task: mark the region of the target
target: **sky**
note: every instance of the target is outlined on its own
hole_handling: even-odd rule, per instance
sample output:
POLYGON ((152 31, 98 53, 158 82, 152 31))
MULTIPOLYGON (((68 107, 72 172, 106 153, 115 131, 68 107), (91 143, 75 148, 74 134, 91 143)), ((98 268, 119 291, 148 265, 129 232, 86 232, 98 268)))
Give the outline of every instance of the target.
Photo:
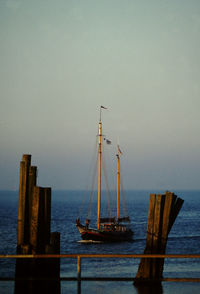
POLYGON ((0 189, 19 189, 19 165, 23 154, 32 154, 32 165, 38 166, 38 185, 52 187, 52 189, 84 189, 87 181, 87 177, 97 133, 100 105, 107 107, 102 113, 103 133, 113 142, 108 152, 115 157, 118 142, 123 152, 121 160, 123 171, 123 182, 126 189, 159 189, 163 190, 186 189, 200 189, 200 26, 200 0, 194 0, 76 0, 0 0, 0 185, 0 189))

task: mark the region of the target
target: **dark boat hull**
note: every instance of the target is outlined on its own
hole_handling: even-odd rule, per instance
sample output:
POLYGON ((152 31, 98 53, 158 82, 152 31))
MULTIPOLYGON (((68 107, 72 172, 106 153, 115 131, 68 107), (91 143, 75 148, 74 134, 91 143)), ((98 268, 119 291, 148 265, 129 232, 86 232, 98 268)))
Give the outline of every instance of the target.
POLYGON ((117 242, 130 241, 132 240, 133 232, 130 230, 124 231, 126 232, 118 231, 107 231, 92 229, 86 227, 81 225, 77 225, 77 229, 78 228, 80 233, 83 240, 88 240, 100 242, 117 242))

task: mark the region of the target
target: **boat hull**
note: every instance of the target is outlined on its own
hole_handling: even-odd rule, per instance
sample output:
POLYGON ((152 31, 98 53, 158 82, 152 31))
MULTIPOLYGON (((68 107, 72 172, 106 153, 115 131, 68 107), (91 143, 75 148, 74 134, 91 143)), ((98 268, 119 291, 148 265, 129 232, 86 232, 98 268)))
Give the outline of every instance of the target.
POLYGON ((132 240, 133 232, 130 230, 124 231, 126 232, 118 231, 109 231, 99 230, 88 228, 84 226, 80 225, 77 226, 83 240, 90 240, 100 242, 119 242, 130 241, 132 240))

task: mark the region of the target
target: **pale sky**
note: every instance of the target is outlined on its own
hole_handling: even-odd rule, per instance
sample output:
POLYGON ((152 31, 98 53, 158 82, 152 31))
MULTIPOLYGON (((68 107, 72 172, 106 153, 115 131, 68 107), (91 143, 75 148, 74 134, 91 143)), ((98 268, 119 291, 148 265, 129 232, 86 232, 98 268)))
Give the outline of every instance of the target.
POLYGON ((0 189, 13 189, 19 186, 19 164, 23 153, 32 154, 32 165, 38 165, 38 185, 49 186, 55 189, 84 189, 96 137, 100 104, 109 108, 103 112, 103 133, 113 142, 110 151, 115 158, 116 146, 119 139, 122 153, 124 187, 128 189, 200 189, 200 0, 47 0, 0 0, 0 183, 0 189))

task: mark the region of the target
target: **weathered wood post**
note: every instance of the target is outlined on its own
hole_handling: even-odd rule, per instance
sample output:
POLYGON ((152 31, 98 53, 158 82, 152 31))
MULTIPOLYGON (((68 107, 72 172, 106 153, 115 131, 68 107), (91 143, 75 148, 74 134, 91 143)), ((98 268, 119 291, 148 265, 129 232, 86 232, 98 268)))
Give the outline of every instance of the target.
MULTIPOLYGON (((146 247, 144 251, 145 254, 165 254, 166 247, 167 243, 168 235, 183 204, 183 200, 172 193, 168 191, 163 195, 150 194, 149 210, 147 230, 146 247)), ((134 285, 138 286, 143 286, 150 283, 150 284, 161 281, 162 277, 164 263, 164 259, 148 258, 142 258, 139 266, 134 285)))
POLYGON ((29 192, 29 172, 31 160, 31 155, 29 155, 25 154, 24 156, 23 154, 22 160, 20 163, 20 175, 19 192, 19 196, 18 217, 17 238, 17 244, 19 247, 19 252, 20 250, 20 246, 24 244, 28 244, 29 238, 29 228, 28 230, 29 224, 29 192))
POLYGON ((29 226, 31 223, 32 208, 33 194, 33 189, 35 185, 36 187, 37 181, 37 167, 35 166, 30 166, 29 171, 29 192, 28 190, 29 197, 28 195, 29 199, 29 226))
MULTIPOLYGON (((46 276, 50 279, 52 279, 47 283, 49 283, 48 287, 51 293, 60 293, 60 259, 58 258, 53 258, 51 259, 47 259, 46 262, 46 269, 45 267, 46 276)), ((48 254, 60 254, 60 233, 58 232, 54 232, 50 234, 50 244, 48 245, 46 245, 45 253, 48 254)))
MULTIPOLYGON (((31 155, 25 154, 22 158, 20 165, 20 174, 19 197, 18 218, 17 241, 17 254, 60 254, 60 234, 56 232, 51 234, 51 227, 50 229, 51 219, 51 188, 44 188, 36 186, 37 167, 31 165, 31 155)), ((60 259, 22 259, 16 259, 15 284, 15 294, 32 293, 47 293, 52 291, 57 294, 60 293, 60 259)))
POLYGON ((36 186, 33 188, 32 205, 31 223, 30 226, 30 242, 32 250, 33 253, 38 254, 38 253, 43 254, 45 253, 45 246, 50 243, 50 219, 51 217, 50 212, 51 206, 50 208, 51 200, 51 188, 44 188, 36 186))
POLYGON ((47 187, 48 188, 44 188, 44 230, 45 240, 46 240, 45 244, 50 244, 51 226, 51 188, 47 187))
MULTIPOLYGON (((20 163, 20 171, 19 194, 18 212, 17 229, 17 254, 30 254, 30 246, 29 241, 30 232, 29 228, 30 222, 29 212, 30 214, 29 203, 30 203, 29 198, 29 173, 31 161, 31 155, 26 154, 22 156, 22 160, 20 163)), ((21 294, 21 289, 29 289, 29 283, 26 279, 29 274, 30 263, 29 260, 21 259, 16 259, 15 282, 15 294, 21 294)), ((23 292, 24 294, 26 290, 23 292)))

